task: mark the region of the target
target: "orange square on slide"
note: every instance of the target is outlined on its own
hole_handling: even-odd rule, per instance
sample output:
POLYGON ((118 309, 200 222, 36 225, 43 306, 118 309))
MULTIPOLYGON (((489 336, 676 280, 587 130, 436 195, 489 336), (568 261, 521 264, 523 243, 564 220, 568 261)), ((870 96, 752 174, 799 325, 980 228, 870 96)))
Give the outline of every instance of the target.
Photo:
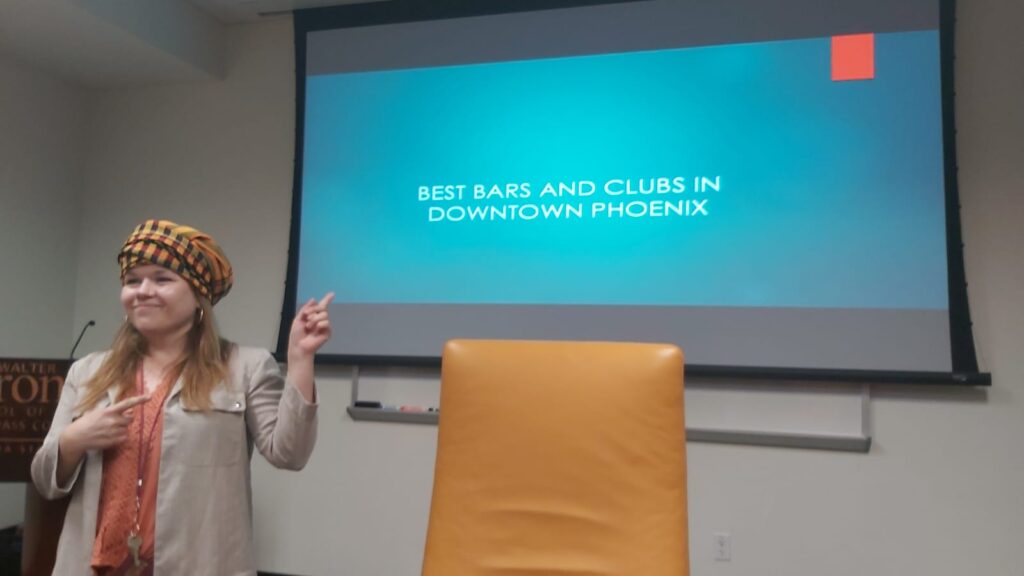
POLYGON ((833 81, 860 80, 874 79, 874 33, 862 34, 835 36, 831 37, 831 72, 833 81))

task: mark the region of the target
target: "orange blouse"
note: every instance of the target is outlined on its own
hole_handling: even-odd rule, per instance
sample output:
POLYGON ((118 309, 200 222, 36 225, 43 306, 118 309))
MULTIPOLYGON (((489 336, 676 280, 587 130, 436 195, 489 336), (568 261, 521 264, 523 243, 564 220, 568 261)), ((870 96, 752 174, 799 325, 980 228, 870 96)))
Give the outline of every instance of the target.
MULTIPOLYGON (((140 555, 151 563, 154 555, 157 487, 158 483, 163 423, 163 407, 175 378, 169 376, 153 393, 150 400, 132 409, 135 416, 129 426, 128 439, 121 445, 104 451, 103 473, 97 521, 97 532, 90 564, 97 574, 103 574, 122 563, 129 555, 127 540, 134 526, 136 506, 136 489, 140 464, 140 440, 145 449, 142 462, 142 488, 139 521, 142 543, 140 555)), ((136 377, 136 391, 140 394, 144 387, 141 365, 136 377)))

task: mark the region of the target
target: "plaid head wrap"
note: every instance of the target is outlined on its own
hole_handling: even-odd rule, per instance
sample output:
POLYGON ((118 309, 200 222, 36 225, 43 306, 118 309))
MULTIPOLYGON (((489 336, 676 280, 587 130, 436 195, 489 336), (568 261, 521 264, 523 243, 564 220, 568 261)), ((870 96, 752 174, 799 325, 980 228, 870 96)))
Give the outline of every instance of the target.
POLYGON ((122 247, 118 255, 122 280, 130 268, 142 263, 150 263, 165 267, 182 277, 196 288, 197 292, 215 304, 229 292, 233 283, 233 271, 228 259, 216 242, 209 236, 193 228, 165 220, 147 220, 135 228, 122 247))

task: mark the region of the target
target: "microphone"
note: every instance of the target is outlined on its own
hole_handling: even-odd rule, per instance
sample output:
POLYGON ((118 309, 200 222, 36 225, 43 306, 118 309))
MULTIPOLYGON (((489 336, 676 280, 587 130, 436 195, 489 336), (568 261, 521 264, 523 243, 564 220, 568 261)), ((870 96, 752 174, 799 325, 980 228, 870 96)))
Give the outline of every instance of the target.
POLYGON ((74 354, 86 331, 90 327, 95 325, 97 323, 93 320, 89 320, 82 329, 78 337, 73 346, 69 355, 69 360, 74 360, 74 354))

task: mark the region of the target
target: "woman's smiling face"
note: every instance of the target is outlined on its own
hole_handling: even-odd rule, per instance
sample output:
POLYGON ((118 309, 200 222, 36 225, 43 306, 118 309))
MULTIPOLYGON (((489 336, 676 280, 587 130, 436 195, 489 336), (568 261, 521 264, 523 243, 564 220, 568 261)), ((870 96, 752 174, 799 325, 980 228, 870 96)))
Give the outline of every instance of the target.
POLYGON ((128 316, 129 322, 143 335, 166 335, 191 328, 194 321, 198 303, 191 285, 180 276, 166 268, 153 264, 142 264, 129 269, 122 280, 121 302, 128 316))

